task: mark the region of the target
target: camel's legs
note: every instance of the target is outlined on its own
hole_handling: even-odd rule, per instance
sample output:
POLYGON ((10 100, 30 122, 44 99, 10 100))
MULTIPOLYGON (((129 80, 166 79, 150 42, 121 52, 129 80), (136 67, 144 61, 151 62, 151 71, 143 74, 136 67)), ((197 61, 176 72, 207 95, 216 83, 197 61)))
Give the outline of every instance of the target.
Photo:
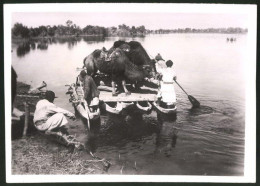
POLYGON ((126 87, 126 81, 124 80, 122 80, 122 85, 126 95, 130 95, 132 93, 128 91, 126 87))
POLYGON ((111 84, 112 86, 112 96, 117 96, 118 95, 115 90, 115 82, 113 80, 111 84))

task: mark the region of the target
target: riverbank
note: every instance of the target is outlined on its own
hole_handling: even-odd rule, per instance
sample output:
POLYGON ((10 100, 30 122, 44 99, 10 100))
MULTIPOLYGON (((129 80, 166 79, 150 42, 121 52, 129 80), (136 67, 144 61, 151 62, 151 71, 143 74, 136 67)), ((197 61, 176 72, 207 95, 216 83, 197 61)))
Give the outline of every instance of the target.
POLYGON ((54 141, 52 141, 45 136, 38 133, 37 134, 20 139, 14 140, 12 142, 12 174, 16 175, 25 174, 31 174, 35 175, 42 174, 47 174, 51 175, 58 174, 67 174, 71 175, 86 174, 99 174, 104 173, 101 163, 94 160, 90 158, 85 160, 86 152, 80 151, 69 152, 69 149, 64 146, 58 144, 54 141))
MULTIPOLYGON (((72 175, 83 174, 101 174, 106 173, 102 166, 102 162, 95 160, 90 156, 86 150, 79 151, 79 150, 72 151, 68 148, 60 144, 56 141, 50 140, 48 136, 42 134, 35 130, 31 130, 26 136, 22 137, 23 136, 15 137, 12 141, 12 161, 11 159, 12 167, 12 174, 16 175, 25 174, 68 174, 72 175)), ((35 110, 35 106, 39 98, 29 98, 21 97, 17 96, 14 105, 17 108, 22 111, 24 111, 23 104, 26 101, 31 103, 30 110, 33 111, 35 110)), ((22 116, 19 121, 12 121, 12 130, 17 130, 12 132, 12 134, 19 134, 18 130, 23 131, 23 127, 24 117, 22 116)), ((18 81, 17 86, 17 94, 21 95, 26 93, 30 89, 30 85, 18 81)), ((72 130, 78 130, 79 125, 74 125, 72 130)), ((31 128, 33 126, 31 122, 30 124, 31 128)), ((73 131, 71 134, 74 135, 73 131)))

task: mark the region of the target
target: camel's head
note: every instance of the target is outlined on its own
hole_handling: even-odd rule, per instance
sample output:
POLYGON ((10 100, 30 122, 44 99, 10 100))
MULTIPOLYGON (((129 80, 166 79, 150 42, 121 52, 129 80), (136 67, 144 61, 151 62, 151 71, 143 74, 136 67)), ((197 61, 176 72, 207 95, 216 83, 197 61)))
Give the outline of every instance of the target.
POLYGON ((128 44, 124 43, 125 44, 122 44, 119 48, 123 50, 125 52, 129 52, 130 50, 130 46, 128 44))
POLYGON ((145 77, 150 78, 154 77, 155 75, 153 68, 149 65, 144 65, 142 66, 143 70, 143 71, 145 75, 145 77))

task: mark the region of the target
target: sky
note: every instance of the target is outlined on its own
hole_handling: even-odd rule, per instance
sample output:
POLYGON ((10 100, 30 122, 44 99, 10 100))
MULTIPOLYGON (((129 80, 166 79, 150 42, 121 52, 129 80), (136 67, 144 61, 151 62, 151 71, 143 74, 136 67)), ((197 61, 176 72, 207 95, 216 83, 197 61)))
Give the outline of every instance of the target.
POLYGON ((106 27, 117 26, 121 24, 125 24, 129 26, 139 26, 144 25, 148 29, 165 29, 188 28, 219 28, 236 27, 247 28, 252 19, 252 15, 255 16, 252 12, 256 12, 256 6, 251 5, 214 4, 185 4, 163 3, 78 3, 53 3, 51 4, 10 4, 4 5, 5 16, 8 20, 11 19, 11 26, 18 22, 30 27, 37 27, 43 25, 48 26, 58 25, 60 24, 65 25, 66 21, 70 20, 74 23, 82 28, 88 25, 102 26, 106 27))
POLYGON ((12 13, 12 26, 18 22, 23 24, 29 27, 37 27, 43 25, 49 25, 51 26, 60 24, 65 25, 66 21, 70 20, 74 23, 82 28, 88 25, 94 25, 107 27, 116 26, 116 27, 121 24, 125 24, 129 26, 139 26, 144 25, 146 29, 161 29, 190 28, 211 28, 209 27, 217 28, 238 27, 247 28, 247 16, 242 14, 223 14, 187 13, 133 13, 111 12, 91 12, 87 13, 67 12, 40 13, 24 12, 18 13, 12 13))

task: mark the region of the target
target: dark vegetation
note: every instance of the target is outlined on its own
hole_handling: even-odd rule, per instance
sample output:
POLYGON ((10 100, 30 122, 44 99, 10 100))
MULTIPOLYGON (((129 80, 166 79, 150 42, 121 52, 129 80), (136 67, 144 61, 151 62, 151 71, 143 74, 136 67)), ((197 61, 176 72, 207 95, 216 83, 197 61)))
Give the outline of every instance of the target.
POLYGON ((47 26, 31 27, 29 28, 21 23, 17 23, 13 26, 12 31, 12 38, 22 38, 45 37, 53 37, 74 36, 97 35, 105 37, 112 36, 119 36, 130 37, 139 36, 143 37, 147 34, 159 34, 180 33, 237 33, 235 34, 247 33, 247 29, 237 27, 235 28, 231 27, 227 28, 212 28, 202 29, 188 28, 166 29, 162 29, 152 30, 146 29, 144 25, 137 27, 133 26, 131 27, 124 24, 107 28, 99 26, 88 25, 83 28, 81 28, 75 24, 70 20, 68 20, 65 25, 57 25, 52 26, 48 25, 47 26))
POLYGON ((37 37, 52 37, 73 36, 98 35, 106 37, 109 36, 144 36, 146 32, 146 30, 144 26, 137 27, 133 26, 131 29, 130 27, 123 24, 118 26, 118 28, 116 27, 111 27, 107 28, 99 26, 88 25, 83 28, 81 28, 72 22, 73 21, 68 20, 65 25, 56 25, 52 26, 48 25, 46 26, 32 27, 28 28, 28 27, 20 23, 17 23, 13 26, 12 31, 12 37, 28 38, 37 37))
POLYGON ((231 27, 227 28, 213 28, 201 29, 189 28, 185 28, 171 29, 173 30, 167 29, 161 29, 152 31, 152 33, 159 34, 177 33, 215 33, 232 34, 244 34, 248 32, 248 29, 238 28, 240 27, 232 28, 234 27, 231 27))

